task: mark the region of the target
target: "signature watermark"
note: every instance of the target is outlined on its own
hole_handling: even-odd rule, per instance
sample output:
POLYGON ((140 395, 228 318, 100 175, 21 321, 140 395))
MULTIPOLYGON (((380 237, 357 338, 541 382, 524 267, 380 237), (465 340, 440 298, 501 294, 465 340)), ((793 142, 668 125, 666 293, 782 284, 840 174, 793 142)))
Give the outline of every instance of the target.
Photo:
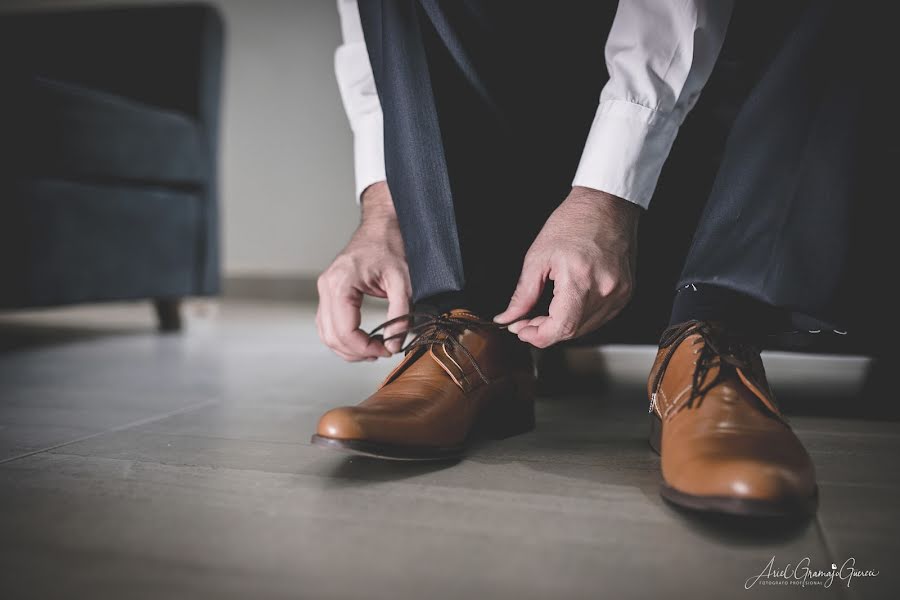
POLYGON ((856 559, 852 557, 847 559, 839 566, 833 562, 830 569, 812 568, 810 557, 805 557, 795 564, 789 563, 783 566, 778 566, 774 555, 763 570, 759 574, 746 579, 744 586, 746 590, 758 585, 786 585, 803 587, 818 586, 829 588, 836 582, 846 582, 846 586, 850 587, 852 580, 857 579, 879 576, 879 571, 870 569, 861 569, 856 567, 856 559))

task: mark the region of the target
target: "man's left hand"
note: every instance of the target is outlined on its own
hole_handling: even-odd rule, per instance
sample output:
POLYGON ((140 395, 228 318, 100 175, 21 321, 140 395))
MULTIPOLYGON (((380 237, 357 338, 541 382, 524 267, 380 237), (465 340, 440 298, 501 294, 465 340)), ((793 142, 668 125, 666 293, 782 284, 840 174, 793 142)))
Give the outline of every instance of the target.
POLYGON ((516 289, 506 310, 493 319, 499 323, 511 323, 508 329, 524 341, 541 348, 586 334, 598 328, 619 313, 631 298, 635 276, 637 227, 642 208, 614 195, 583 187, 575 187, 563 203, 552 213, 527 253, 516 289), (553 298, 547 315, 524 319, 537 302, 548 279, 554 282, 553 298))

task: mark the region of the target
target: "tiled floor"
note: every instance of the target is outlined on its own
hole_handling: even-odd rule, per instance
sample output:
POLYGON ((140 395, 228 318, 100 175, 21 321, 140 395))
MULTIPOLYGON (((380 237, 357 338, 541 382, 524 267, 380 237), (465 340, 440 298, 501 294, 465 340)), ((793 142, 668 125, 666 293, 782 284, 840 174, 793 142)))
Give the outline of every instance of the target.
MULTIPOLYGON (((541 399, 536 432, 478 448, 466 461, 439 465, 385 463, 331 454, 307 444, 317 418, 328 406, 359 401, 391 367, 389 363, 349 365, 332 356, 318 344, 309 307, 232 303, 195 307, 184 335, 156 335, 146 306, 91 308, 1 316, 0 325, 0 597, 171 598, 631 598, 818 597, 896 598, 900 549, 900 423, 794 415, 793 424, 813 455, 820 478, 821 504, 817 519, 797 524, 702 519, 670 508, 657 496, 657 459, 646 444, 646 404, 641 381, 652 350, 610 349, 603 354, 613 379, 591 393, 541 399), (877 577, 819 585, 744 586, 748 578, 760 574, 774 555, 776 568, 809 557, 811 569, 826 569, 853 557, 857 568, 881 571, 877 577)), ((803 360, 771 355, 767 363, 788 408, 792 394, 808 389, 809 373, 821 373, 821 395, 852 394, 863 364, 859 359, 803 360)))

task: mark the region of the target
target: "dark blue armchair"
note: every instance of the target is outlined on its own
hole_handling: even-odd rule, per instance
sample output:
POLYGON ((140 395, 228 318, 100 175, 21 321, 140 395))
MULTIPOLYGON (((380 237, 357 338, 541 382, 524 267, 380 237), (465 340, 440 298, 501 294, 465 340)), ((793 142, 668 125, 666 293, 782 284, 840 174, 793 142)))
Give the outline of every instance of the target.
POLYGON ((200 4, 162 7, 19 13, 0 17, 0 309, 53 306, 87 302, 153 299, 164 329, 179 328, 178 300, 186 296, 209 295, 219 292, 219 257, 217 159, 223 43, 223 21, 214 9, 200 4))

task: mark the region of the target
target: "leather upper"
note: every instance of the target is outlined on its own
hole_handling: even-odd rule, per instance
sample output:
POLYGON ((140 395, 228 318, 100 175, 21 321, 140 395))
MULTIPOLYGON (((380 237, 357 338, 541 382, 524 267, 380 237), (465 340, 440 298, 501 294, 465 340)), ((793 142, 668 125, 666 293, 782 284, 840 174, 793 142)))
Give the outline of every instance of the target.
POLYGON ((498 390, 515 378, 534 378, 528 347, 510 333, 494 326, 481 326, 478 317, 464 310, 453 310, 448 315, 473 322, 460 333, 452 331, 438 331, 433 342, 412 347, 401 362, 387 377, 378 390, 357 406, 346 406, 331 410, 321 418, 317 430, 318 435, 340 440, 363 440, 402 445, 440 447, 454 446, 463 443, 484 403, 498 390), (449 341, 449 336, 454 336, 458 344, 449 341))
POLYGON ((815 490, 815 474, 810 458, 784 418, 769 388, 758 351, 751 351, 740 367, 723 360, 721 352, 710 360, 708 370, 695 379, 703 349, 717 333, 702 335, 700 329, 708 324, 694 323, 674 345, 660 348, 651 373, 649 388, 651 409, 662 421, 661 451, 662 473, 666 484, 681 492, 697 496, 716 496, 775 501, 813 495, 815 490), (708 387, 700 397, 696 397, 696 390, 708 387))

